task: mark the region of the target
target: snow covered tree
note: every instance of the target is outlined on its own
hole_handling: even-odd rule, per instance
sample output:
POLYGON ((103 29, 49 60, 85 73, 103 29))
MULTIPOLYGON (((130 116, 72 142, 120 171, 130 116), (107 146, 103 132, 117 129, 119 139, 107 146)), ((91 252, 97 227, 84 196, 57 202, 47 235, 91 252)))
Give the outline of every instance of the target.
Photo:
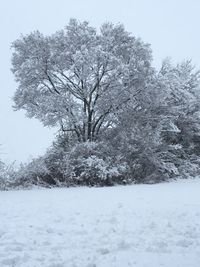
POLYGON ((136 182, 156 182, 177 176, 197 175, 200 165, 200 125, 199 121, 200 111, 200 72, 196 71, 189 60, 173 66, 169 59, 164 60, 161 68, 158 72, 151 67, 151 51, 149 45, 127 33, 121 24, 114 25, 106 22, 98 31, 86 22, 81 23, 72 18, 66 28, 50 36, 44 36, 38 31, 21 37, 13 43, 12 70, 18 83, 14 98, 16 111, 22 109, 26 111, 27 116, 37 118, 46 126, 58 127, 60 134, 46 154, 23 167, 19 173, 19 180, 28 183, 27 177, 31 177, 32 183, 41 183, 55 185, 109 185, 136 182))
POLYGON ((64 30, 59 31, 50 36, 44 36, 38 31, 22 37, 13 43, 13 47, 12 70, 19 85, 14 97, 15 107, 17 110, 22 109, 26 110, 28 116, 38 118, 44 125, 51 126, 59 126, 64 131, 74 132, 79 141, 91 141, 97 139, 97 136, 113 123, 113 115, 120 109, 143 88, 146 77, 151 73, 151 51, 148 44, 144 44, 141 40, 133 37, 127 32, 121 24, 115 25, 108 23, 103 24, 98 32, 86 22, 81 23, 72 18, 64 30))
POLYGON ((5 186, 7 176, 6 178, 5 176, 5 165, 1 159, 0 160, 0 189, 3 189, 5 186))
POLYGON ((189 60, 181 63, 174 67, 169 61, 165 61, 161 69, 160 74, 164 82, 165 86, 164 88, 169 92, 166 101, 167 105, 165 108, 168 118, 168 120, 176 131, 170 130, 166 128, 162 133, 163 141, 168 145, 168 149, 173 157, 173 162, 178 169, 180 176, 184 177, 199 175, 200 162, 199 155, 200 127, 199 117, 200 115, 200 72, 195 70, 195 68, 189 60))
POLYGON ((11 173, 12 165, 8 166, 2 161, 0 159, 0 190, 4 190, 8 188, 11 181, 11 173))
POLYGON ((117 163, 125 162, 129 167, 129 177, 137 182, 158 181, 179 175, 182 176, 198 174, 199 158, 198 159, 200 128, 199 120, 200 110, 199 102, 200 92, 200 77, 199 72, 195 70, 190 61, 183 62, 174 67, 169 60, 165 60, 160 71, 156 72, 146 80, 146 89, 137 95, 136 100, 128 102, 125 108, 117 114, 117 122, 114 131, 111 130, 108 138, 113 145, 117 144, 116 153, 120 159, 117 163))
POLYGON ((162 114, 168 118, 168 124, 172 125, 171 130, 165 127, 163 134, 168 141, 175 144, 180 143, 181 140, 182 145, 186 145, 188 142, 192 145, 192 140, 191 136, 194 132, 198 133, 200 129, 198 120, 200 112, 200 107, 199 103, 200 99, 200 72, 195 70, 194 66, 188 61, 183 62, 174 67, 169 61, 165 61, 159 73, 159 78, 162 82, 161 83, 165 96, 161 100, 163 110, 162 114), (173 138, 176 136, 178 138, 173 138))

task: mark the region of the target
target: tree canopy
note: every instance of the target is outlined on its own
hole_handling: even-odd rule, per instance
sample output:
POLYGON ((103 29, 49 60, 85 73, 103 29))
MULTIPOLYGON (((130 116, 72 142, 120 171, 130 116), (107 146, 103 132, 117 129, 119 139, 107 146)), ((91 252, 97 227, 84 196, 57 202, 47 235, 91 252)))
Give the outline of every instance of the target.
POLYGON ((12 46, 14 50, 12 60, 13 72, 19 85, 14 97, 15 108, 27 110, 27 116, 38 118, 45 125, 50 126, 54 126, 58 125, 64 131, 70 131, 75 133, 79 141, 95 140, 100 132, 113 125, 114 114, 118 111, 131 99, 144 89, 148 76, 152 73, 151 62, 151 50, 148 44, 144 44, 141 40, 132 36, 127 32, 121 24, 115 25, 108 23, 103 24, 99 31, 92 27, 86 22, 81 23, 72 18, 64 30, 59 31, 50 36, 45 36, 38 31, 24 36, 14 42, 12 46))

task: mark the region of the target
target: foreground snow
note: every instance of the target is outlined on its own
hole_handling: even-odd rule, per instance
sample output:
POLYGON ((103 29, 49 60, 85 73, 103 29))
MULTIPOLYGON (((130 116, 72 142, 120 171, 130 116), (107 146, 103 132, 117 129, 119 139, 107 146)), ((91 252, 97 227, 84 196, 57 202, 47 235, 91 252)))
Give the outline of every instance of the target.
POLYGON ((122 187, 102 188, 83 188, 19 191, 0 192, 0 266, 35 267, 124 267, 132 266, 141 267, 200 267, 200 179, 196 179, 153 185, 138 185, 122 187))

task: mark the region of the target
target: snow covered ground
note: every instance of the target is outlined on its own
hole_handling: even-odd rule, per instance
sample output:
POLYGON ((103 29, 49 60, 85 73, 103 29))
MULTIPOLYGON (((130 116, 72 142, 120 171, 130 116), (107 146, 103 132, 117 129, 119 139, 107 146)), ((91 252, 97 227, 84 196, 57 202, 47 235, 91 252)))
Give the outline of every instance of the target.
POLYGON ((107 188, 36 189, 28 191, 18 191, 0 192, 0 267, 95 267, 126 267, 130 266, 143 267, 200 267, 200 179, 193 179, 153 185, 143 185, 123 186, 107 188))

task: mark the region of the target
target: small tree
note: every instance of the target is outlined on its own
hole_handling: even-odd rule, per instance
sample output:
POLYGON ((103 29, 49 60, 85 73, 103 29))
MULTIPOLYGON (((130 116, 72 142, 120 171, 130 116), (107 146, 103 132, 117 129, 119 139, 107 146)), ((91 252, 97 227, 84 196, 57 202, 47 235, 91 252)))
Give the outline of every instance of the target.
POLYGON ((110 23, 104 23, 98 32, 86 22, 80 23, 72 18, 66 28, 50 36, 44 36, 38 31, 22 37, 13 43, 14 54, 12 58, 13 72, 19 85, 14 97, 15 107, 17 110, 22 109, 26 110, 29 117, 34 117, 42 121, 44 125, 51 126, 58 126, 64 131, 74 132, 79 141, 95 140, 99 134, 113 124, 113 118, 115 113, 123 107, 130 99, 135 97, 145 86, 146 77, 152 72, 150 65, 151 61, 151 51, 148 44, 144 44, 141 40, 133 37, 126 31, 122 25, 114 25, 110 23))

